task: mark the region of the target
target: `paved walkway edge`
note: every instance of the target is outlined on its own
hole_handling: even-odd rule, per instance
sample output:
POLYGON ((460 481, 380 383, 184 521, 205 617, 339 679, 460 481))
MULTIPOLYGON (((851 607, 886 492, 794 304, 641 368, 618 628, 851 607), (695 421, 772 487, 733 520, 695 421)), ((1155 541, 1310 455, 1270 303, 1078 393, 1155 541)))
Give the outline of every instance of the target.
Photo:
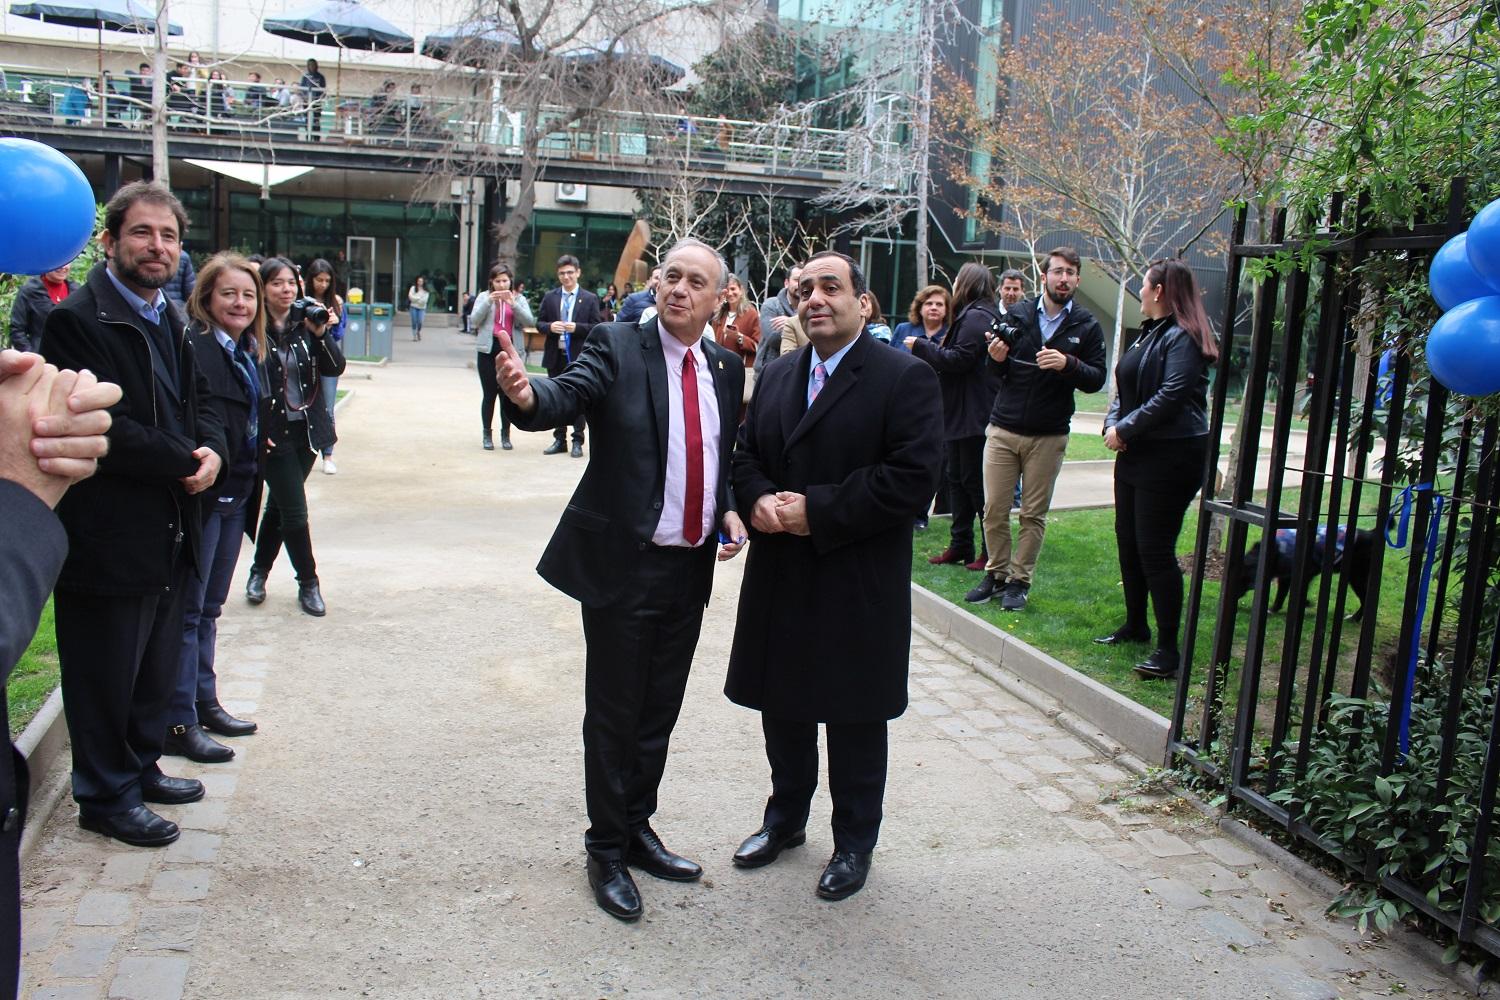
MULTIPOLYGON (((913 616, 940 646, 1007 691, 1048 716, 1080 738, 1115 757, 1115 763, 1141 776, 1146 772, 1142 761, 1164 762, 1169 722, 1016 638, 913 583, 913 616)), ((1332 901, 1343 888, 1338 881, 1240 820, 1214 808, 1184 789, 1177 790, 1231 839, 1259 855, 1314 892, 1332 901)), ((1489 980, 1480 968, 1465 962, 1450 964, 1443 962, 1444 946, 1418 931, 1399 924, 1389 936, 1431 968, 1484 1000, 1500 1000, 1500 984, 1489 980)))
POLYGON ((17 740, 16 747, 26 759, 30 775, 30 787, 25 827, 19 852, 23 863, 34 848, 52 812, 61 798, 67 782, 67 770, 58 768, 59 762, 68 760, 68 732, 64 713, 60 687, 54 689, 42 707, 17 740))
MULTIPOLYGON (((970 652, 969 663, 979 672, 1003 684, 996 676, 996 668, 1018 677, 1107 735, 1130 753, 1149 764, 1159 765, 1165 762, 1169 720, 1089 678, 1056 659, 941 598, 915 583, 911 587, 914 618, 942 637, 950 638, 970 652)), ((1057 714, 1047 706, 1032 703, 1042 711, 1057 714)))

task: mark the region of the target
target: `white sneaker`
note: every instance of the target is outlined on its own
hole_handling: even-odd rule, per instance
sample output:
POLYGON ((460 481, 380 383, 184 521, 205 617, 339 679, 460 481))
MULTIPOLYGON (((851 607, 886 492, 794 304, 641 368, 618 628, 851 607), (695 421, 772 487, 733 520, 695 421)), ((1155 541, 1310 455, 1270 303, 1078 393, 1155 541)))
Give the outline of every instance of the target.
POLYGON ((322 470, 324 474, 333 475, 337 473, 337 466, 332 456, 324 456, 322 464, 322 470))

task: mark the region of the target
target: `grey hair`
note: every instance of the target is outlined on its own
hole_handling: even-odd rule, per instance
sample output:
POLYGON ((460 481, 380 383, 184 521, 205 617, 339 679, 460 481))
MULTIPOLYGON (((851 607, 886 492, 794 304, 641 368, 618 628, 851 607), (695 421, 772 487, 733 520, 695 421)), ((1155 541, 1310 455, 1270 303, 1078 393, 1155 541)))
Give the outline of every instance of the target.
POLYGON ((693 248, 705 249, 712 254, 718 263, 719 267, 719 277, 716 290, 722 291, 726 288, 731 275, 729 266, 724 255, 712 246, 701 240, 691 237, 685 237, 673 244, 662 257, 663 266, 671 256, 683 250, 693 248))
POLYGON ((999 280, 1002 284, 1008 280, 1017 280, 1022 282, 1023 286, 1025 285, 1025 276, 1019 269, 1013 268, 1006 268, 1000 275, 999 280))

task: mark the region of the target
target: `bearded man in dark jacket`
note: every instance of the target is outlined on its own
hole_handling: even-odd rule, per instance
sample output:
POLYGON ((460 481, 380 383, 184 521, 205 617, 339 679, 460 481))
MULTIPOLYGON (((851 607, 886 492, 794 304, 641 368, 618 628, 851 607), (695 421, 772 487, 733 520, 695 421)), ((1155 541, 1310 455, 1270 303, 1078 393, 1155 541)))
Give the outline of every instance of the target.
POLYGON ((122 388, 123 399, 111 409, 110 447, 95 476, 69 491, 56 510, 69 536, 69 553, 58 582, 54 607, 64 704, 73 751, 72 787, 82 827, 136 846, 161 846, 178 839, 178 826, 146 808, 145 803, 183 804, 203 797, 202 782, 165 776, 157 765, 167 733, 167 710, 180 659, 184 597, 200 540, 199 494, 215 484, 228 452, 218 412, 198 402, 210 394, 185 335, 182 317, 161 291, 175 277, 187 218, 182 205, 163 184, 138 182, 123 187, 109 202, 101 241, 108 261, 93 268, 83 289, 59 304, 47 319, 43 347, 47 359, 61 368, 86 369, 122 388))
POLYGON ((1096 392, 1105 384, 1106 356, 1102 327, 1089 311, 1072 299, 1081 273, 1081 259, 1073 248, 1061 247, 1047 254, 1043 294, 1011 305, 1006 314, 1010 335, 994 336, 989 343, 990 367, 1001 380, 987 425, 983 469, 985 505, 984 533, 989 555, 983 580, 965 596, 971 604, 998 598, 1003 609, 1017 611, 1026 607, 1056 481, 1062 466, 1075 405, 1074 391, 1096 392), (1009 504, 1019 478, 1022 485, 1019 538, 1013 547, 1009 504))

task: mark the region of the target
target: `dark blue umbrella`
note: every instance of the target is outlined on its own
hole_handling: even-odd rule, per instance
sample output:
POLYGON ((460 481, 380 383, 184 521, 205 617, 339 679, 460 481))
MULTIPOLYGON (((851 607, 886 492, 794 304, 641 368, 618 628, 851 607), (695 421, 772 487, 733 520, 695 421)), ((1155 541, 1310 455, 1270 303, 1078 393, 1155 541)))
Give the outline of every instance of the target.
POLYGON ((410 53, 414 51, 414 39, 354 0, 327 0, 303 10, 281 17, 264 19, 262 26, 269 33, 310 43, 347 49, 410 53))
POLYGON ((493 24, 477 23, 455 27, 426 36, 421 47, 421 54, 445 62, 457 60, 469 65, 483 65, 491 57, 520 51, 520 40, 517 35, 493 24))
MULTIPOLYGON (((93 3, 33 2, 12 4, 8 10, 11 14, 48 23, 74 27, 95 29, 98 36, 97 50, 100 87, 103 91, 102 30, 154 34, 156 26, 156 12, 135 0, 97 0, 93 3)), ((181 35, 185 32, 180 25, 168 22, 168 35, 181 35)))
POLYGON ((628 51, 619 47, 619 43, 599 42, 563 54, 563 58, 569 63, 581 69, 613 59, 637 66, 648 76, 665 85, 677 82, 685 76, 686 69, 658 55, 645 52, 628 51))
MULTIPOLYGON (((43 2, 18 3, 10 5, 9 12, 14 15, 65 26, 150 34, 155 31, 156 12, 134 0, 97 0, 91 3, 43 2)), ((168 35, 183 35, 183 27, 169 22, 168 35)))

